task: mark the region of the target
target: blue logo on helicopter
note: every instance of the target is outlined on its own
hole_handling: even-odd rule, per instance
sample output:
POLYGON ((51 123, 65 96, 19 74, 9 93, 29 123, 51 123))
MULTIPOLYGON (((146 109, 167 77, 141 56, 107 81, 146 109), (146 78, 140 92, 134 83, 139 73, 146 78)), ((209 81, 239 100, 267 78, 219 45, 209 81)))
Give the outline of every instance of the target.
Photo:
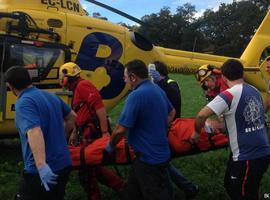
POLYGON ((81 69, 86 70, 95 71, 97 67, 103 66, 107 69, 107 74, 111 77, 111 81, 109 85, 101 89, 100 93, 104 99, 111 99, 118 96, 123 90, 125 86, 125 83, 122 77, 124 73, 124 67, 119 61, 120 57, 122 56, 123 50, 122 44, 114 37, 108 34, 99 32, 95 32, 86 36, 83 40, 77 57, 76 62, 81 68, 81 69), (96 55, 98 48, 100 44, 109 46, 111 49, 111 54, 106 58, 100 58, 96 57, 96 55))

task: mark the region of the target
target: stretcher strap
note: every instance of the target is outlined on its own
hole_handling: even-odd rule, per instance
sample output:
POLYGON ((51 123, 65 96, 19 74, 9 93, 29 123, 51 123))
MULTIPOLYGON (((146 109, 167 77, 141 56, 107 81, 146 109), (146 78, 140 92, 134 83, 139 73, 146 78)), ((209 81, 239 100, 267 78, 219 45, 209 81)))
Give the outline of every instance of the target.
POLYGON ((127 140, 125 140, 125 152, 127 160, 127 162, 129 165, 132 161, 130 153, 130 150, 127 140))
POLYGON ((84 146, 80 148, 80 156, 81 166, 84 167, 86 166, 85 155, 85 147, 84 146))

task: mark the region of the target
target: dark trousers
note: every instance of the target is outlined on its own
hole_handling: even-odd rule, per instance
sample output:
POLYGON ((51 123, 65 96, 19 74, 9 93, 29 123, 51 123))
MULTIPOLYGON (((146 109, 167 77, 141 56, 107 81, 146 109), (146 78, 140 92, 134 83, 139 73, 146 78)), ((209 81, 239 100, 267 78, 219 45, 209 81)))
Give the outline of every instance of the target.
POLYGON ((173 194, 173 190, 171 182, 169 177, 168 170, 168 164, 151 165, 143 162, 136 158, 131 166, 129 174, 128 181, 126 187, 121 194, 122 199, 129 200, 170 200, 174 199, 173 194))
POLYGON ((69 176, 71 169, 70 167, 69 167, 62 170, 55 172, 58 176, 56 185, 50 185, 50 191, 46 191, 40 180, 39 174, 25 173, 24 171, 22 174, 21 182, 19 186, 19 191, 17 195, 15 196, 15 200, 64 200, 65 190, 66 185, 68 181, 69 176))
POLYGON ((224 185, 228 194, 234 200, 259 200, 259 186, 264 173, 266 172, 270 162, 270 156, 263 157, 258 159, 241 161, 233 161, 230 155, 224 180, 224 185))
POLYGON ((196 186, 186 178, 185 177, 180 171, 171 164, 170 164, 168 169, 170 177, 173 183, 179 188, 185 192, 192 192, 198 190, 196 186))
POLYGON ((87 167, 84 169, 79 171, 80 181, 81 179, 81 184, 88 195, 88 199, 91 200, 100 200, 101 198, 101 194, 99 188, 99 184, 97 183, 100 183, 109 187, 113 189, 118 192, 119 191, 123 188, 125 184, 123 180, 123 179, 118 176, 110 169, 106 167, 102 166, 98 166, 96 167, 87 167))

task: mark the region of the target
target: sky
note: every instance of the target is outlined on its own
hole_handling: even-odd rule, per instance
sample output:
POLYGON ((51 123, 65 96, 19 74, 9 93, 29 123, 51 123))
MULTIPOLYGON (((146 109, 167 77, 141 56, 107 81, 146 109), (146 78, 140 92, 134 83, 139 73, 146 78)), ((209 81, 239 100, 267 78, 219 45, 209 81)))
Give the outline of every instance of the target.
MULTIPOLYGON (((217 10, 221 3, 232 3, 234 0, 188 0, 190 1, 184 0, 97 0, 102 3, 103 3, 127 13, 139 19, 145 15, 153 13, 157 13, 165 6, 170 7, 173 14, 177 7, 185 4, 186 3, 190 3, 195 6, 196 11, 197 9, 198 15, 203 12, 207 9, 212 9, 217 10)), ((107 17, 109 21, 116 23, 123 22, 131 25, 135 23, 125 18, 93 4, 88 2, 84 0, 80 0, 84 9, 86 9, 91 16, 93 12, 99 12, 103 17, 107 17)))

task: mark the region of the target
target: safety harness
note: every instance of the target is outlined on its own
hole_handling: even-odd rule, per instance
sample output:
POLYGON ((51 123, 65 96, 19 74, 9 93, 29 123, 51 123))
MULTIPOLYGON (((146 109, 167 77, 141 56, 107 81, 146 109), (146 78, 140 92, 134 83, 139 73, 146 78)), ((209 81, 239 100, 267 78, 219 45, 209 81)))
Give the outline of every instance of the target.
POLYGON ((173 83, 178 83, 176 81, 172 79, 168 79, 167 82, 168 84, 173 83))

